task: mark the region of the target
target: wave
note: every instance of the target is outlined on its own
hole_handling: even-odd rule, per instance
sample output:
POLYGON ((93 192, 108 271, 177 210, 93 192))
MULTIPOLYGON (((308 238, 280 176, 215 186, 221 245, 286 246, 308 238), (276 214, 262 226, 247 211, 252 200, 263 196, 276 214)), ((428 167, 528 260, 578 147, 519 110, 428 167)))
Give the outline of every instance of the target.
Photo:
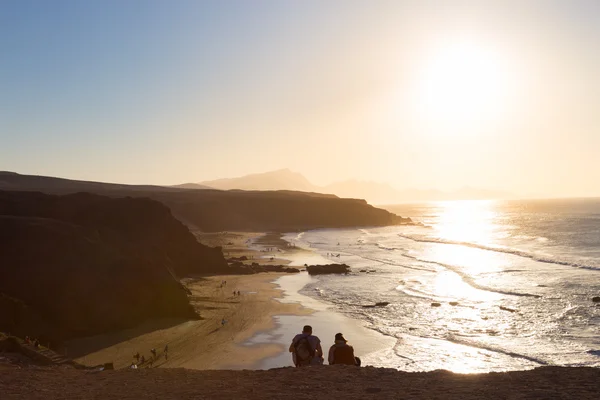
MULTIPOLYGON (((420 339, 442 341, 478 349, 493 353, 502 354, 514 358, 523 359, 541 365, 552 365, 551 363, 543 359, 491 346, 469 340, 459 339, 454 336, 450 335, 443 337, 417 336, 405 333, 403 333, 402 336, 414 337, 420 339)), ((408 340, 404 339, 402 340, 389 332, 374 325, 370 325, 369 328, 384 335, 396 338, 398 342, 404 345, 408 340)), ((415 362, 417 361, 403 355, 399 351, 395 350, 400 346, 396 345, 394 349, 395 354, 400 357, 415 362)))
POLYGON ((446 341, 457 344, 480 349, 509 356, 513 358, 518 358, 523 359, 542 365, 550 365, 550 363, 542 359, 518 353, 486 345, 480 343, 467 340, 462 340, 452 336, 448 336, 450 337, 445 338, 446 341))
MULTIPOLYGON (((430 272, 436 272, 436 269, 425 268, 414 266, 403 264, 393 261, 386 259, 380 259, 375 257, 371 257, 347 251, 343 252, 366 260, 380 263, 386 265, 396 266, 408 269, 415 270, 430 272)), ((430 262, 425 262, 428 263, 430 262)))
POLYGON ((471 242, 458 241, 436 238, 424 237, 420 237, 402 234, 396 234, 400 237, 417 242, 427 243, 446 244, 456 245, 496 252, 514 255, 525 258, 528 258, 541 263, 548 263, 596 271, 600 271, 600 267, 583 264, 569 261, 545 257, 524 251, 512 248, 480 244, 471 242))
POLYGON ((441 266, 459 275, 463 280, 467 284, 476 289, 491 292, 507 295, 513 296, 528 297, 541 298, 542 296, 534 294, 504 290, 493 288, 479 284, 470 276, 462 271, 454 265, 446 264, 439 262, 421 259, 417 257, 406 254, 403 254, 403 257, 413 259, 420 262, 432 264, 441 266))

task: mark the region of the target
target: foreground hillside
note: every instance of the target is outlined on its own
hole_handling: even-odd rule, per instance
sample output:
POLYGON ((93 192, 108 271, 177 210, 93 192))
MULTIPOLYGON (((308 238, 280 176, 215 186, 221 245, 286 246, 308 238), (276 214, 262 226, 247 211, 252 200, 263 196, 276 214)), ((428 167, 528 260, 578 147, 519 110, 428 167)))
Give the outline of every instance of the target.
POLYGON ((28 335, 52 342, 134 326, 149 318, 162 317, 197 318, 189 303, 186 291, 179 282, 179 278, 191 274, 223 271, 227 265, 220 250, 201 245, 181 222, 175 219, 167 207, 151 199, 113 198, 83 193, 65 196, 54 196, 31 192, 0 192, 0 329, 22 336, 28 335))
POLYGON ((402 218, 385 210, 373 207, 363 200, 355 199, 341 199, 334 196, 315 193, 284 191, 197 190, 119 185, 77 181, 48 177, 31 176, 12 173, 0 172, 0 190, 28 190, 56 194, 66 194, 84 191, 116 197, 125 196, 142 196, 151 198, 161 202, 170 208, 174 216, 191 227, 207 232, 230 231, 292 231, 323 228, 339 228, 361 226, 379 226, 412 223, 409 218, 402 218))
POLYGON ((462 375, 441 371, 422 373, 407 373, 389 369, 361 368, 346 366, 328 366, 299 369, 286 368, 263 371, 196 371, 181 369, 153 369, 89 372, 66 369, 16 369, 4 370, 0 375, 0 391, 4 400, 30 399, 167 399, 280 399, 293 398, 308 399, 462 399, 596 399, 600 390, 600 369, 545 367, 530 371, 468 375, 462 375))

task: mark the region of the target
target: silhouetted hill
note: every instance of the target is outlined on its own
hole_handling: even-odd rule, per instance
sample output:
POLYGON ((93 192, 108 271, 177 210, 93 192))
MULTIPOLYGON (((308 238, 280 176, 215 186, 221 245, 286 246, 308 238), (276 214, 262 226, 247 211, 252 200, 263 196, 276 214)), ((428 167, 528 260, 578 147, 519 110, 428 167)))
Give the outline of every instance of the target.
MULTIPOLYGON (((108 188, 103 184, 94 183, 86 187, 89 191, 110 196, 145 196, 159 201, 168 206, 175 217, 190 227, 208 232, 228 230, 269 231, 290 231, 323 228, 390 225, 410 222, 386 211, 367 204, 364 200, 352 199, 343 199, 327 194, 287 191, 198 190, 155 187, 151 190, 139 191, 137 185, 131 188, 126 185, 109 185, 108 188)), ((78 192, 86 182, 72 181, 57 178, 17 175, 10 180, 12 190, 36 190, 62 194, 78 192)), ((0 176, 0 189, 6 188, 5 179, 0 176)))
POLYGON ((179 189, 192 189, 196 190, 213 189, 215 189, 208 186, 203 185, 195 183, 186 183, 182 184, 169 186, 172 188, 179 189))
POLYGON ((188 301, 186 292, 177 278, 194 273, 223 272, 228 268, 221 251, 201 245, 181 222, 173 218, 168 208, 156 201, 140 198, 112 198, 85 193, 63 196, 56 196, 33 192, 16 192, 0 191, 0 330, 56 341, 134 326, 147 319, 159 317, 196 317, 188 301))
MULTIPOLYGON (((339 197, 365 199, 372 204, 392 204, 413 201, 435 201, 452 200, 501 199, 515 197, 512 194, 500 191, 466 187, 453 191, 448 192, 432 189, 407 189, 399 190, 386 183, 370 181, 350 180, 334 183, 324 186, 318 186, 311 183, 303 176, 288 169, 284 169, 275 171, 257 174, 246 175, 241 177, 202 182, 203 185, 218 189, 229 190, 233 189, 254 190, 291 190, 333 194, 339 197)), ((193 188, 190 183, 178 187, 193 188)))
POLYGON ((299 173, 295 173, 288 169, 282 169, 263 173, 251 174, 236 178, 227 178, 210 181, 201 182, 202 185, 217 189, 226 190, 236 189, 245 190, 286 190, 312 192, 318 192, 320 188, 310 183, 304 176, 299 173))
POLYGON ((175 216, 190 226, 209 232, 229 230, 234 231, 277 231, 281 232, 325 228, 392 225, 412 222, 407 218, 402 218, 385 210, 376 208, 368 204, 363 200, 328 197, 309 193, 278 191, 258 191, 254 192, 236 191, 190 191, 183 193, 153 193, 151 197, 162 202, 171 208, 175 216))
MULTIPOLYGON (((93 193, 117 191, 144 192, 159 191, 179 191, 187 189, 182 187, 169 187, 150 185, 133 185, 85 181, 73 180, 55 177, 51 177, 32 175, 25 175, 7 171, 0 171, 0 190, 31 191, 40 191, 45 193, 58 194, 81 192, 91 192, 93 193)), ((202 188, 199 184, 195 189, 201 189, 202 188)))

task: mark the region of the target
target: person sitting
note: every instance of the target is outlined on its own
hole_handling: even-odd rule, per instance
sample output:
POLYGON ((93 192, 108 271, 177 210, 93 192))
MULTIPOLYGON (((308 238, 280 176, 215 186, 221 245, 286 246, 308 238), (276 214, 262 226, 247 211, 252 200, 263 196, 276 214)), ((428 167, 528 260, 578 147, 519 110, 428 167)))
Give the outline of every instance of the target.
POLYGON ((320 339, 316 336, 312 335, 312 327, 306 324, 303 328, 302 333, 295 336, 289 348, 289 352, 293 353, 292 357, 293 357, 294 366, 299 367, 313 365, 322 365, 323 361, 323 353, 320 339))
POLYGON ((338 364, 353 365, 359 365, 356 358, 354 354, 354 350, 352 346, 347 344, 347 341, 344 337, 342 333, 337 333, 335 336, 335 343, 330 347, 329 351, 328 360, 330 365, 338 364))

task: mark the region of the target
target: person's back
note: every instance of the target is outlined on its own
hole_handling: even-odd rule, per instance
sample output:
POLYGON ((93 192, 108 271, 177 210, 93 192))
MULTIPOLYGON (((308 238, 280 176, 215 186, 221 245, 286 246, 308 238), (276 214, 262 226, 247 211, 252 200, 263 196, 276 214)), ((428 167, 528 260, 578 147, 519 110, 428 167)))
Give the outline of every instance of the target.
POLYGON ((312 335, 312 327, 308 326, 305 326, 302 333, 297 335, 294 337, 290 346, 289 351, 293 353, 293 361, 296 367, 315 365, 321 365, 323 361, 323 354, 319 337, 312 335))
POLYGON ((335 335, 335 344, 330 347, 328 359, 330 365, 340 364, 349 365, 358 365, 354 354, 354 350, 352 346, 347 344, 343 334, 339 333, 335 335))

